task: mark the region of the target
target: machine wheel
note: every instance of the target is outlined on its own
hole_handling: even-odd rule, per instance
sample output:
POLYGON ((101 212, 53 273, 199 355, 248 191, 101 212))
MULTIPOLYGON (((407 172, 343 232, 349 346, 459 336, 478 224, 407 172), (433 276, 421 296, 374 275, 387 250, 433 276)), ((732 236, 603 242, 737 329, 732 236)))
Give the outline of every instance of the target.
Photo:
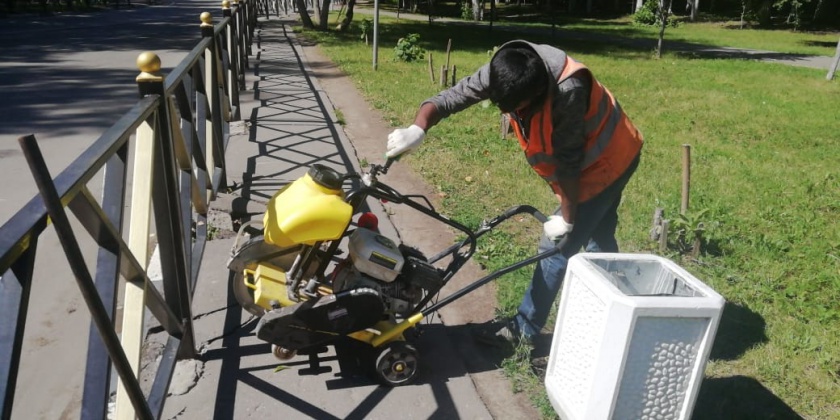
POLYGON ((292 350, 279 346, 272 344, 271 347, 272 353, 278 360, 285 361, 290 359, 296 356, 297 352, 296 350, 292 350))
POLYGON ((380 350, 376 358, 374 367, 376 380, 384 385, 391 386, 400 386, 409 384, 415 381, 418 375, 418 352, 413 346, 403 341, 395 341, 388 344, 380 350))

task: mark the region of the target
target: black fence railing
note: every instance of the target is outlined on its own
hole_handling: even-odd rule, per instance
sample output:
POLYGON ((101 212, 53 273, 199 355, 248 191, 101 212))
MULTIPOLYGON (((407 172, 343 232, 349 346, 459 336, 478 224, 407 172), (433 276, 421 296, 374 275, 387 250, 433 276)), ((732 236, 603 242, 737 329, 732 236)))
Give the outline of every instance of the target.
POLYGON ((230 135, 230 122, 240 119, 239 91, 245 88, 245 76, 258 12, 257 1, 278 11, 276 1, 244 0, 231 3, 223 1, 222 20, 214 26, 210 12, 201 13, 201 40, 165 79, 160 73, 160 59, 149 51, 138 56, 140 101, 55 178, 50 175, 34 135, 18 139, 40 192, 0 228, 0 419, 11 418, 33 278, 35 257, 41 235, 52 224, 92 318, 81 406, 81 418, 106 418, 110 392, 110 376, 113 366, 121 379, 116 401, 117 417, 159 418, 177 360, 196 356, 191 309, 192 296, 207 238, 208 204, 226 184, 225 151, 230 135), (145 396, 138 380, 140 353, 147 307, 169 336, 150 391, 145 396), (66 213, 69 209, 97 247, 95 266, 89 267, 82 254, 80 243, 66 213), (154 245, 159 248, 163 294, 152 283, 146 270, 154 245), (125 281, 120 336, 114 328, 120 279, 125 281), (88 184, 102 176, 100 200, 96 198, 88 184), (131 214, 123 213, 128 199, 131 214))

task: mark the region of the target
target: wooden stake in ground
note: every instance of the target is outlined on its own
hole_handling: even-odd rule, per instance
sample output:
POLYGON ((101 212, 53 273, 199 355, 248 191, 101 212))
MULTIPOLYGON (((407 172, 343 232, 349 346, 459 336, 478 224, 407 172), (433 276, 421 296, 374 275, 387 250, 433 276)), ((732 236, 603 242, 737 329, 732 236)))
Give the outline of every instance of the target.
POLYGON ((441 87, 446 87, 448 80, 448 75, 450 58, 451 46, 452 42, 450 37, 447 44, 446 57, 446 63, 441 72, 441 78, 440 83, 441 87))
POLYGON ((452 69, 451 82, 450 86, 454 86, 456 84, 457 78, 457 69, 455 65, 453 65, 452 69))
POLYGON ((668 236, 669 224, 670 224, 669 220, 662 220, 662 228, 659 237, 659 251, 664 254, 667 250, 668 236))
POLYGON ((510 120, 508 114, 504 113, 500 113, 500 120, 501 138, 503 139, 507 138, 507 135, 510 130, 510 120))
POLYGON ((658 206, 655 210, 653 215, 652 226, 650 230, 649 235, 651 241, 658 241, 661 234, 663 219, 664 221, 664 209, 658 206))
POLYGON ((430 78, 431 82, 434 83, 435 82, 435 78, 434 71, 432 54, 433 53, 429 52, 428 62, 428 66, 430 78))
POLYGON ((448 41, 447 45, 446 56, 446 68, 449 69, 450 59, 451 48, 452 42, 451 37, 448 41))
POLYGON ((689 205, 690 189, 690 181, 691 159, 690 155, 691 153, 691 146, 687 144, 683 144, 682 165, 682 186, 681 209, 681 214, 685 215, 687 213, 689 205))

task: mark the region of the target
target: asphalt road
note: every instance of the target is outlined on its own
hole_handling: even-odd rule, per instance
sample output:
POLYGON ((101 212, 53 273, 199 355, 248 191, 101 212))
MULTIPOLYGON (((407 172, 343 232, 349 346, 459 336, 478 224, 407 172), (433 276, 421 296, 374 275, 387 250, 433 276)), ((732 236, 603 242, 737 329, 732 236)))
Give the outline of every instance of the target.
MULTIPOLYGON (((200 38, 200 13, 209 10, 217 21, 221 18, 220 1, 176 0, 153 6, 139 4, 134 7, 80 14, 71 13, 41 17, 37 15, 14 16, 0 19, 0 37, 3 41, 0 76, 0 180, 0 226, 38 193, 16 138, 33 133, 39 142, 53 178, 138 101, 136 57, 143 51, 154 51, 161 57, 164 74, 179 63, 200 38)), ((52 230, 48 229, 39 243, 22 358, 15 397, 13 418, 51 419, 78 418, 84 371, 77 367, 84 366, 90 316, 52 230)), ((90 263, 94 258, 91 243, 84 254, 90 263)), ((89 186, 95 195, 98 187, 95 181, 89 186)))
POLYGON ((35 15, 17 16, 0 20, 0 37, 3 41, 0 69, 0 87, 3 97, 0 101, 0 167, 6 180, 13 175, 15 182, 0 182, 0 221, 5 221, 35 194, 36 190, 16 140, 20 136, 34 134, 44 150, 50 171, 55 176, 132 106, 138 100, 136 58, 142 51, 155 51, 161 58, 164 72, 174 67, 200 39, 200 12, 210 11, 216 20, 221 18, 220 2, 201 0, 177 0, 154 6, 140 4, 130 9, 124 8, 84 14, 66 14, 43 17, 35 15))

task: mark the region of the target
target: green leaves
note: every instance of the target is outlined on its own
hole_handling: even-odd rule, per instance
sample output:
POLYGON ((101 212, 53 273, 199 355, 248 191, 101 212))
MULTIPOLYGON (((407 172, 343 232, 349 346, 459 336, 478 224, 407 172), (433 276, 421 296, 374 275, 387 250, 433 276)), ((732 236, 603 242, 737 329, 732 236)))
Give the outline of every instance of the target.
POLYGON ((425 50, 417 45, 420 35, 416 33, 411 33, 399 39, 395 48, 394 47, 395 57, 398 61, 411 62, 419 59, 423 59, 425 55, 425 50))
POLYGON ((371 20, 366 18, 360 21, 359 27, 361 32, 360 39, 362 40, 366 40, 368 35, 372 30, 373 28, 373 24, 371 20))

